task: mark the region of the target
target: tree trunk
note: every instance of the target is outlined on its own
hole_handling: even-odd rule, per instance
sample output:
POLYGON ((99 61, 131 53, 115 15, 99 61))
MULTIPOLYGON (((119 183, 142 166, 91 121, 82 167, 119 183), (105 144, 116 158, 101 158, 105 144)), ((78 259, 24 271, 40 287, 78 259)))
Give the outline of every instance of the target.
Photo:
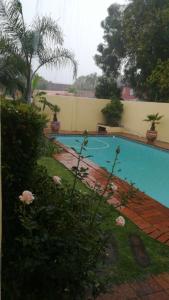
POLYGON ((29 65, 29 68, 27 78, 26 94, 26 101, 29 103, 31 103, 32 93, 32 88, 31 84, 32 86, 31 77, 31 69, 29 65))

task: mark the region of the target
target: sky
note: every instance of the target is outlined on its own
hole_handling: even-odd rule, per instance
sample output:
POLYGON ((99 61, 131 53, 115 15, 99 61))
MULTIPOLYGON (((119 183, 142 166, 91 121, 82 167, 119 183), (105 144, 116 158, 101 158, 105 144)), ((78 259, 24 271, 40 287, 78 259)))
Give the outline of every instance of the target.
MULTIPOLYGON (((97 51, 97 45, 102 42, 103 30, 100 24, 102 20, 104 20, 107 15, 107 9, 112 3, 126 4, 128 0, 52 0, 21 0, 23 7, 23 13, 27 24, 30 24, 36 15, 41 16, 45 15, 50 16, 57 21, 62 29, 64 37, 64 47, 72 51, 73 52, 78 63, 78 72, 77 77, 95 72, 99 75, 101 75, 101 70, 96 66, 93 58, 97 51)), ((40 69, 39 74, 48 80, 59 83, 72 84, 74 80, 71 65, 58 70, 54 67, 51 69, 44 67, 40 69)))

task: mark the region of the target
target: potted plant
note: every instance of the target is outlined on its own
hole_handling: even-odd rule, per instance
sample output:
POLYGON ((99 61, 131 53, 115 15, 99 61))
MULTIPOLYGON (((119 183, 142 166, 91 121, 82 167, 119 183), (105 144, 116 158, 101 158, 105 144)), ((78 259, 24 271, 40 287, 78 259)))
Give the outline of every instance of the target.
POLYGON ((147 115, 147 117, 144 121, 150 122, 151 124, 151 126, 149 130, 148 129, 146 135, 148 142, 150 142, 151 143, 155 141, 157 137, 157 132, 155 126, 155 125, 160 123, 159 120, 161 120, 162 116, 163 118, 162 114, 160 117, 159 113, 155 113, 157 114, 153 114, 147 115))
POLYGON ((57 119, 57 112, 61 111, 60 110, 59 106, 55 104, 55 105, 47 101, 46 97, 44 97, 44 93, 40 98, 39 102, 43 104, 43 106, 42 110, 44 111, 45 107, 48 106, 51 110, 53 113, 53 120, 51 122, 51 128, 53 132, 59 132, 60 127, 60 123, 57 119))
POLYGON ((51 121, 51 127, 52 131, 57 132, 59 132, 60 127, 60 123, 57 118, 57 114, 60 110, 59 106, 58 105, 54 105, 50 103, 49 105, 48 103, 48 106, 54 114, 53 115, 53 121, 51 121))

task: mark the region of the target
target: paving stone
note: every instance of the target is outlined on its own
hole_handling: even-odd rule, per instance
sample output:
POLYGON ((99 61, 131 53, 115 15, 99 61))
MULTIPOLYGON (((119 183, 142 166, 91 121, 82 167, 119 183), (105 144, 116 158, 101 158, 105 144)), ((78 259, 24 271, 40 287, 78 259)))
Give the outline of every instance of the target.
POLYGON ((162 291, 163 288, 152 278, 148 279, 144 281, 141 281, 136 283, 132 283, 131 285, 132 287, 135 291, 137 295, 137 296, 142 297, 146 295, 152 294, 156 292, 162 291))
POLYGON ((169 300, 168 294, 164 291, 161 292, 155 293, 153 293, 153 294, 142 297, 141 299, 148 300, 169 300))
POLYGON ((166 278, 165 274, 161 274, 157 276, 153 276, 154 280, 164 289, 169 289, 169 281, 167 281, 167 276, 166 278))
POLYGON ((158 236, 158 241, 163 242, 164 242, 164 243, 169 241, 169 233, 166 233, 164 234, 159 237, 158 236))
POLYGON ((162 234, 160 230, 157 230, 152 233, 150 233, 150 236, 155 239, 159 238, 162 234))

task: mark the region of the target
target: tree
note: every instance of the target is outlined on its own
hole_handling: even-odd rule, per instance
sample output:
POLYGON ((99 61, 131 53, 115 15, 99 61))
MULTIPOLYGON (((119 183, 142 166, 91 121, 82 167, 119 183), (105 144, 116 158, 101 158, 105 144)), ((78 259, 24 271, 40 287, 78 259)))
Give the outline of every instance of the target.
POLYGON ((136 95, 140 98, 147 100, 154 97, 154 86, 157 91, 155 101, 167 101, 166 96, 166 92, 164 97, 159 91, 159 86, 154 83, 153 90, 151 82, 148 79, 157 66, 159 59, 163 62, 167 61, 169 57, 169 0, 131 0, 127 6, 111 5, 108 10, 108 16, 101 24, 104 30, 103 43, 98 46, 98 50, 99 54, 95 55, 96 64, 102 69, 104 74, 108 77, 113 76, 116 80, 123 67, 124 73, 124 79, 125 83, 130 85, 135 91, 136 95))
POLYGON ((152 72, 147 81, 151 88, 152 88, 152 92, 154 95, 154 99, 162 99, 166 101, 167 103, 169 100, 169 59, 163 62, 160 59, 158 62, 155 68, 152 72))
POLYGON ((98 77, 97 79, 97 74, 95 73, 91 73, 93 74, 90 74, 86 76, 81 76, 77 78, 73 85, 74 86, 76 90, 83 90, 94 91, 96 86, 97 81, 98 77))
POLYGON ((114 99, 120 99, 120 95, 121 93, 120 88, 117 87, 117 85, 116 81, 111 78, 104 76, 102 76, 98 78, 98 81, 95 92, 95 96, 98 98, 107 99, 113 98, 114 99))
POLYGON ((108 9, 108 15, 105 20, 101 22, 101 27, 103 28, 104 32, 104 37, 103 35, 104 43, 98 44, 97 51, 100 53, 95 55, 95 61, 98 66, 102 69, 104 75, 108 77, 111 77, 115 79, 118 77, 120 69, 121 63, 122 58, 125 56, 125 49, 123 36, 122 25, 122 15, 123 17, 121 5, 113 4, 108 9))
POLYGON ((4 56, 4 57, 13 55, 17 55, 22 58, 25 64, 26 96, 26 101, 31 102, 32 91, 31 87, 33 78, 39 69, 43 66, 59 66, 64 65, 69 62, 73 65, 73 71, 75 76, 77 72, 77 64, 75 60, 74 55, 68 50, 63 47, 63 38, 62 31, 54 20, 50 17, 37 17, 33 21, 32 26, 27 26, 24 21, 21 2, 18 0, 11 0, 8 4, 2 0, 0 0, 0 16, 1 20, 0 27, 1 31, 0 36, 0 41, 3 40, 4 44, 0 50, 0 54, 4 56), (37 67, 33 70, 33 62, 35 59, 37 63, 38 61, 37 67))

